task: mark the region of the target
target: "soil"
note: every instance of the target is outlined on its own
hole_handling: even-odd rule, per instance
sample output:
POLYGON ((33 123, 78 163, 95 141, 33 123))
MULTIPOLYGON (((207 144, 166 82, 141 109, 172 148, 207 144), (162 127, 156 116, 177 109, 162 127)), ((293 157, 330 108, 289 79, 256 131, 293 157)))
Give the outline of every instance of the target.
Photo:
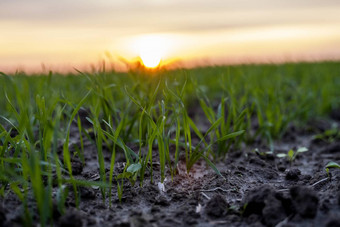
MULTIPOLYGON (((270 149, 259 139, 255 143, 236 150, 231 150, 225 160, 215 164, 225 179, 219 176, 202 160, 195 164, 191 173, 186 175, 184 159, 179 162, 178 173, 171 181, 170 172, 164 184, 164 191, 159 187, 160 177, 159 165, 154 164, 153 182, 150 182, 150 173, 147 172, 143 187, 140 188, 138 180, 133 187, 129 182, 125 182, 123 198, 121 204, 118 199, 116 184, 114 181, 110 208, 108 198, 103 202, 99 187, 80 187, 81 201, 77 210, 72 189, 70 191, 66 203, 66 212, 62 216, 55 208, 53 225, 58 226, 129 226, 133 227, 146 226, 274 226, 282 227, 295 226, 340 226, 340 169, 330 169, 330 178, 327 174, 324 167, 330 161, 340 162, 340 139, 329 142, 313 139, 314 135, 327 130, 329 125, 340 125, 339 112, 333 111, 329 119, 311 121, 308 127, 300 128, 290 126, 282 140, 274 143, 275 153, 265 153, 270 149), (295 149, 299 147, 307 147, 309 151, 299 154, 295 160, 291 163, 284 158, 277 158, 276 153, 287 153, 289 149, 295 149)), ((23 206, 14 194, 8 193, 4 198, 0 198, 0 226, 22 226, 23 206)), ((77 159, 72 160, 75 175, 76 179, 99 180, 99 171, 95 146, 89 141, 85 141, 85 166, 77 159)), ((124 167, 124 159, 122 155, 118 155, 114 174, 121 172, 124 167)), ((72 130, 71 149, 79 141, 76 127, 72 130)), ((33 198, 29 205, 34 212, 33 219, 34 223, 38 225, 38 217, 33 198)), ((103 149, 107 168, 110 162, 110 153, 108 149, 103 149)), ((157 160, 156 147, 153 160, 157 160)))

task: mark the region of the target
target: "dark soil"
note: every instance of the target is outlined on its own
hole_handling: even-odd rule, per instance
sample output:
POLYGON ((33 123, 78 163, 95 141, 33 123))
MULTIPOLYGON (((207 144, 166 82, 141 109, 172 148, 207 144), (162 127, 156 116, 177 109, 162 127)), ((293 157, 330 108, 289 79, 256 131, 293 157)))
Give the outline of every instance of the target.
MULTIPOLYGON (((303 129, 291 126, 281 141, 275 143, 275 154, 265 153, 269 149, 260 142, 230 152, 224 162, 217 163, 217 167, 225 178, 219 177, 202 161, 195 164, 192 173, 187 175, 185 171, 185 165, 182 160, 179 164, 177 174, 172 181, 168 172, 164 185, 166 191, 161 191, 158 185, 160 181, 160 174, 159 165, 154 164, 154 182, 150 183, 150 172, 147 175, 142 188, 137 181, 133 187, 129 182, 125 182, 122 203, 118 201, 116 182, 113 183, 111 208, 107 197, 104 203, 99 188, 79 187, 81 200, 79 209, 75 208, 74 196, 71 188, 66 204, 66 212, 62 215, 56 211, 54 217, 54 225, 65 226, 129 226, 133 227, 144 226, 282 226, 340 226, 340 169, 330 169, 331 177, 328 177, 324 168, 329 161, 340 162, 340 140, 330 143, 322 141, 315 142, 312 136, 328 129, 324 125, 335 124, 339 127, 338 115, 332 112, 332 119, 326 120, 320 126, 320 121, 316 122, 303 129), (284 158, 277 158, 276 154, 303 146, 309 148, 308 152, 299 154, 294 162, 290 163, 284 158)), ((10 193, 0 200, 0 226, 18 226, 23 225, 22 218, 24 211, 17 197, 10 193)), ((84 168, 78 158, 72 161, 76 179, 99 180, 99 173, 95 146, 85 140, 85 158, 86 164, 84 168)), ((123 156, 118 156, 115 168, 115 175, 122 171, 124 164, 123 156)), ((110 161, 110 152, 104 148, 105 161, 108 168, 110 161)), ((79 141, 75 127, 71 148, 79 141)), ((29 206, 35 212, 34 199, 29 206)), ((38 223, 37 215, 33 215, 34 223, 38 223)), ((152 160, 158 160, 155 147, 155 156, 152 160)))

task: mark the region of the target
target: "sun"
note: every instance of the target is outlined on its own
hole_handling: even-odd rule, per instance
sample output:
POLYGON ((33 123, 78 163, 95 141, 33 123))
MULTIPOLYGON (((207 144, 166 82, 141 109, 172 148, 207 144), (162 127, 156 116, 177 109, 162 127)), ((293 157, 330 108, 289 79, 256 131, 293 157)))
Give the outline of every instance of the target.
POLYGON ((155 68, 159 65, 161 61, 161 54, 154 51, 152 51, 147 50, 140 53, 140 57, 145 67, 150 68, 155 68))
POLYGON ((180 49, 179 47, 181 44, 181 38, 178 34, 164 33, 150 33, 144 34, 134 35, 130 37, 124 39, 124 41, 120 42, 121 51, 117 51, 123 53, 125 59, 129 59, 134 63, 138 58, 141 64, 146 68, 153 69, 169 64, 174 57, 174 54, 180 49))
POLYGON ((169 44, 166 38, 163 37, 158 35, 146 35, 144 36, 143 36, 138 39, 138 43, 139 55, 145 67, 150 68, 155 68, 159 66, 162 60, 165 56, 169 44))

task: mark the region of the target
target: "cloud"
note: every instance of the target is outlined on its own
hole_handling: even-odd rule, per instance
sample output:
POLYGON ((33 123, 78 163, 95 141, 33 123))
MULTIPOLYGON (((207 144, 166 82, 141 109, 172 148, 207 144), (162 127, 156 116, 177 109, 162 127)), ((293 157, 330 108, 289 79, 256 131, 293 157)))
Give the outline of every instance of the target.
MULTIPOLYGON (((114 1, 100 0, 95 1, 91 0, 61 0, 57 1, 47 0, 0 0, 0 20, 32 21, 33 22, 41 20, 52 21, 66 21, 90 18, 103 15, 110 15, 114 18, 128 18, 139 12, 146 15, 153 12, 168 13, 170 17, 172 14, 191 13, 229 11, 265 10, 286 9, 293 9, 329 7, 328 8, 340 7, 340 1, 334 0, 327 0, 323 1, 317 0, 290 0, 282 1, 260 0, 256 1, 242 0, 212 0, 208 1, 204 0, 174 0, 170 1, 160 0, 116 0, 114 1)), ((173 18, 167 18, 170 20, 173 18)))

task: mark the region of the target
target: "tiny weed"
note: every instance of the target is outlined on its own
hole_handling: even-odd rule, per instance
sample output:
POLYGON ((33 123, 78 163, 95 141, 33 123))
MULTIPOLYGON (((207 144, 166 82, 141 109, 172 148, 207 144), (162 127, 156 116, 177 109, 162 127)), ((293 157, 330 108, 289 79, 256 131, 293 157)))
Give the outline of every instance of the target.
POLYGON ((332 168, 339 168, 340 170, 340 165, 337 163, 332 161, 330 162, 325 166, 325 170, 327 173, 328 177, 330 177, 329 169, 332 168))
POLYGON ((333 128, 331 129, 325 131, 325 132, 315 135, 314 138, 316 140, 321 140, 327 143, 333 143, 335 141, 340 139, 340 130, 337 128, 333 128))
POLYGON ((131 164, 123 173, 119 174, 116 178, 117 182, 120 179, 128 179, 133 187, 137 179, 138 174, 142 167, 140 163, 135 163, 137 164, 131 164))
POLYGON ((309 150, 305 147, 301 147, 299 148, 295 151, 292 149, 291 149, 286 153, 288 154, 282 153, 277 154, 277 157, 282 158, 287 158, 291 165, 292 165, 292 164, 296 158, 299 153, 307 152, 309 150))

